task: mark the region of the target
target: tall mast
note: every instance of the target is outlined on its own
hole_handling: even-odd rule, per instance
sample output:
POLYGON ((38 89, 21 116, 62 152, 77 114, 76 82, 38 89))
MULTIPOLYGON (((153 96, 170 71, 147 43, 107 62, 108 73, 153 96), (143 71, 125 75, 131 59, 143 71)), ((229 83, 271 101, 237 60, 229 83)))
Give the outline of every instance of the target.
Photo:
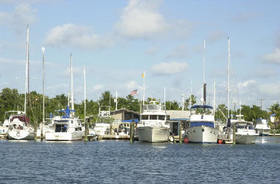
POLYGON ((74 89, 73 80, 73 76, 72 61, 72 54, 70 54, 70 71, 71 85, 71 93, 70 91, 71 97, 71 101, 70 99, 71 103, 71 109, 74 110, 74 89))
POLYGON ((84 123, 86 123, 86 104, 87 96, 86 89, 87 91, 86 80, 86 70, 85 65, 83 69, 84 81, 84 123))
POLYGON ((205 69, 206 67, 205 58, 206 44, 206 40, 204 40, 203 47, 203 83, 206 83, 205 69))
POLYGON ((25 75, 26 73, 25 78, 25 95, 24 108, 24 112, 26 115, 27 107, 27 95, 29 92, 29 24, 27 25, 26 36, 26 71, 25 75))
POLYGON ((116 89, 115 98, 115 110, 118 110, 118 94, 116 89))
POLYGON ((143 102, 143 106, 145 102, 145 87, 146 89, 145 84, 145 76, 146 78, 145 74, 146 75, 145 71, 142 75, 143 81, 143 100, 142 98, 143 102))
POLYGON ((206 46, 206 42, 204 39, 203 46, 203 87, 202 91, 203 105, 206 105, 206 83, 205 68, 206 68, 205 65, 206 67, 205 60, 205 54, 206 46))
POLYGON ((229 94, 230 92, 230 39, 228 36, 228 59, 227 74, 227 99, 228 115, 228 119, 230 119, 230 98, 229 100, 230 96, 229 94))
MULTIPOLYGON (((163 98, 163 102, 165 106, 166 106, 166 88, 163 88, 163 96, 164 94, 163 98)), ((166 107, 165 107, 165 108, 166 108, 166 107)))
POLYGON ((43 100, 43 115, 42 120, 44 124, 45 121, 45 49, 46 48, 42 47, 42 84, 43 100))
POLYGON ((213 98, 213 105, 214 115, 215 117, 216 107, 216 82, 214 79, 214 85, 213 98))
POLYGON ((185 99, 185 97, 183 93, 182 95, 182 111, 184 111, 185 99))

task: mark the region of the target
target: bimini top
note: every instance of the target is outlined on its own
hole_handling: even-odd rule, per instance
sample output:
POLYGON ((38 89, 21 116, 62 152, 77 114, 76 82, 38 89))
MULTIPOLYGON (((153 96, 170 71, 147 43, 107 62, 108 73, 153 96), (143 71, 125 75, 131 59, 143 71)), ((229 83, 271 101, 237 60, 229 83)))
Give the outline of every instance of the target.
POLYGON ((190 108, 193 109, 200 108, 204 108, 213 109, 213 107, 209 105, 194 105, 190 108))

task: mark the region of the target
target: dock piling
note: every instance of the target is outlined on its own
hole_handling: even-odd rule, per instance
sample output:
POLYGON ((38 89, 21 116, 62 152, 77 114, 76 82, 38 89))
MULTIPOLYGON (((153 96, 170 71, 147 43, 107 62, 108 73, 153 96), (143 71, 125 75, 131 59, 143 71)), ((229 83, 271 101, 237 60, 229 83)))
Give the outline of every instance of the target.
POLYGON ((134 131, 135 123, 133 120, 130 125, 130 143, 133 143, 134 141, 134 131))

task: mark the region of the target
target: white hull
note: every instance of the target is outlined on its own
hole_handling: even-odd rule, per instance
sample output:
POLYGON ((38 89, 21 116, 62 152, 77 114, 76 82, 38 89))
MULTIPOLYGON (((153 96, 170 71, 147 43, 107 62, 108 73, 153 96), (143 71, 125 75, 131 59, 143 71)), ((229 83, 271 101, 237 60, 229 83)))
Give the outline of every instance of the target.
POLYGON ((157 142, 168 142, 169 136, 169 130, 168 128, 160 127, 151 127, 145 126, 147 127, 137 127, 137 129, 136 129, 139 141, 146 142, 156 143, 157 142))
POLYGON ((8 139, 11 140, 34 140, 35 136, 35 133, 31 131, 25 130, 11 129, 13 130, 9 130, 8 133, 8 139))
POLYGON ((218 134, 218 130, 214 128, 206 126, 195 126, 197 127, 192 127, 188 129, 187 134, 186 134, 189 140, 189 142, 198 143, 217 143, 218 134))
POLYGON ((236 144, 255 144, 256 138, 257 135, 244 135, 236 134, 236 144))
POLYGON ((84 134, 84 132, 82 131, 76 131, 71 133, 69 132, 47 132, 45 135, 45 140, 48 141, 73 141, 82 140, 82 138, 84 134))

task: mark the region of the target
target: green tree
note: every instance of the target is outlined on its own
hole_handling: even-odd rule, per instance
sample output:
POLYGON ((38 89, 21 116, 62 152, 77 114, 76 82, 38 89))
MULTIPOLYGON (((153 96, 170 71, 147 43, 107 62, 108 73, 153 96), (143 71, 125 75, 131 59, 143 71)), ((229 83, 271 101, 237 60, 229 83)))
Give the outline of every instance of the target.
POLYGON ((215 117, 216 120, 219 120, 225 122, 227 121, 227 110, 228 110, 226 105, 224 104, 219 104, 216 110, 215 117))
POLYGON ((178 102, 174 101, 166 101, 166 110, 180 110, 180 108, 178 102))

